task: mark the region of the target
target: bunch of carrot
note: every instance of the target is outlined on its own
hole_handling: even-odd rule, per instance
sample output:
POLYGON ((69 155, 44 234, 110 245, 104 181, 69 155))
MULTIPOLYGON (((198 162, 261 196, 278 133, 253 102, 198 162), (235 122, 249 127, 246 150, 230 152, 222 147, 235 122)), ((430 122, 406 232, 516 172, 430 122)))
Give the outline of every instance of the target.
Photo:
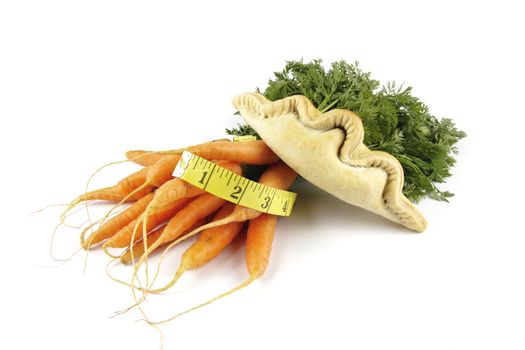
POLYGON ((71 203, 68 210, 82 202, 94 200, 110 201, 119 204, 130 203, 128 207, 117 215, 110 217, 111 211, 99 223, 95 231, 92 224, 81 233, 81 245, 86 251, 99 246, 109 255, 125 264, 134 264, 133 280, 128 285, 141 291, 146 295, 160 293, 173 286, 184 272, 204 265, 220 254, 245 227, 246 233, 246 262, 249 278, 239 286, 219 296, 223 296, 244 287, 263 274, 267 266, 277 220, 276 216, 231 203, 204 191, 172 175, 183 151, 189 151, 235 173, 242 175, 241 164, 262 165, 268 166, 257 181, 262 184, 285 190, 295 181, 297 174, 285 164, 260 140, 237 142, 222 139, 175 150, 158 152, 132 151, 126 153, 127 159, 143 167, 121 180, 116 185, 82 194, 71 203), (171 281, 161 288, 153 288, 153 284, 143 286, 134 284, 141 265, 148 261, 148 256, 162 249, 166 252, 173 246, 196 234, 200 235, 182 256, 180 264, 171 281), (124 248, 117 256, 109 252, 109 248, 124 248), (86 239, 87 230, 92 230, 86 239))

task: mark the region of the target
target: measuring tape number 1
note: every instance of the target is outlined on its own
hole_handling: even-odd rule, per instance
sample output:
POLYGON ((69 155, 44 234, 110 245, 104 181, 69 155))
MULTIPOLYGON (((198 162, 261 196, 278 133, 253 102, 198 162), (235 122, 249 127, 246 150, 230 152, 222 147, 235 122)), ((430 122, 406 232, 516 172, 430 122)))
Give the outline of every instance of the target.
POLYGON ((172 176, 180 178, 201 189, 216 196, 231 202, 263 212, 275 215, 284 216, 289 216, 296 198, 296 193, 291 192, 263 185, 234 173, 210 161, 184 150, 172 176))

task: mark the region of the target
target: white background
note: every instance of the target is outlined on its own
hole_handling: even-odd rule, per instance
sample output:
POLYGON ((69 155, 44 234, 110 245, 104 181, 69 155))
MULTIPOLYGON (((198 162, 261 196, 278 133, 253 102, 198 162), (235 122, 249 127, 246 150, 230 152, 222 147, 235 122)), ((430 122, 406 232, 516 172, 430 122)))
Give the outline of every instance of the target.
MULTIPOLYGON (((87 178, 99 165, 122 158, 127 149, 171 149, 223 136, 223 129, 239 123, 230 102, 233 95, 265 86, 272 73, 294 58, 357 61, 378 80, 404 82, 440 117, 449 116, 469 135, 459 146, 458 163, 449 182, 441 187, 457 193, 449 204, 424 200, 419 206, 430 222, 426 233, 415 234, 364 211, 345 204, 307 185, 298 187, 299 197, 292 217, 280 220, 269 267, 263 278, 242 291, 164 326, 165 348, 266 349, 270 348, 397 349, 525 349, 525 305, 522 153, 524 136, 523 89, 524 77, 523 18, 516 1, 472 2, 372 1, 368 2, 246 1, 145 2, 141 1, 4 1, 0 3, 0 73, 2 262, 0 314, 2 321, 1 349, 156 349, 160 345, 157 332, 139 321, 136 311, 114 319, 108 316, 131 303, 131 291, 105 276, 106 257, 98 250, 90 254, 85 274, 82 254, 60 268, 49 258, 48 245, 61 208, 53 208, 29 217, 27 213, 49 204, 66 202, 83 191, 87 178)), ((196 271, 189 272, 165 297, 153 298, 145 305, 152 319, 165 317, 225 291, 246 278, 241 238, 217 260, 196 271)), ((78 230, 61 229, 56 236, 55 253, 63 258, 78 248, 78 230)), ((95 178, 93 187, 111 184, 134 168, 129 164, 106 169, 95 178)), ((161 276, 167 280, 179 261, 175 253, 164 265, 161 276)), ((80 210, 71 222, 82 222, 80 210)))

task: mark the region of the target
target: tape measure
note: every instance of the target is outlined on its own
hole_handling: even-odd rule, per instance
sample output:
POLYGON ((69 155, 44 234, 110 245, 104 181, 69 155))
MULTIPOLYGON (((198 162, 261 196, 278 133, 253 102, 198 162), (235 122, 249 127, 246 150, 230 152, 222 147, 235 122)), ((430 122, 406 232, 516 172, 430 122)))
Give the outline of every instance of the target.
POLYGON ((172 176, 180 178, 201 189, 225 200, 266 213, 282 216, 289 216, 296 198, 296 193, 291 192, 263 185, 234 173, 227 169, 184 150, 172 176))
POLYGON ((257 137, 253 135, 235 135, 232 137, 232 141, 235 142, 252 141, 257 140, 257 137))

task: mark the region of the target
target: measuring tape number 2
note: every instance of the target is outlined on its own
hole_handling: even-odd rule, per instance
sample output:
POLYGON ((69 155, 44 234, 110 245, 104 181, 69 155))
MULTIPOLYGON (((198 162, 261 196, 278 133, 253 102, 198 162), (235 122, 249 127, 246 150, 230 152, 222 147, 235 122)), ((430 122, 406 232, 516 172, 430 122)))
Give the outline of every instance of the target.
POLYGON ((216 196, 231 202, 263 212, 275 215, 284 216, 289 216, 296 198, 296 193, 291 192, 263 185, 234 173, 210 161, 184 150, 172 176, 180 178, 201 189, 216 196))

